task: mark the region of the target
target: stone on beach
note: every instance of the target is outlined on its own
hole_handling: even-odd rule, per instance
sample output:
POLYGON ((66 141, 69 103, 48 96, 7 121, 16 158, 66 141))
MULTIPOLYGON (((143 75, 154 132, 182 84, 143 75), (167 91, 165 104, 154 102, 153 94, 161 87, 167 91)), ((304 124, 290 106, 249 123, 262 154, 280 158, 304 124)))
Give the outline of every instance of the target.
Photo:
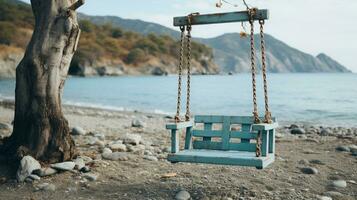
POLYGON ((292 129, 291 130, 291 134, 298 135, 305 134, 305 130, 302 128, 294 128, 292 129))
POLYGON ((79 170, 83 168, 85 165, 85 163, 83 159, 79 157, 80 158, 76 158, 74 161, 75 165, 75 168, 79 170))
POLYGON ((88 173, 83 176, 83 177, 88 180, 91 181, 96 181, 98 177, 98 175, 96 174, 90 173, 88 173))
POLYGON ((115 161, 127 161, 129 158, 127 153, 119 152, 115 152, 113 153, 103 153, 102 156, 104 159, 115 161))
POLYGON ((190 193, 184 190, 179 191, 175 196, 175 199, 178 200, 187 200, 191 198, 190 193))
POLYGON ((343 188, 347 187, 347 182, 344 180, 336 180, 332 182, 331 185, 331 186, 339 188, 343 188))
POLYGON ((37 189, 39 190, 50 191, 54 191, 56 190, 56 186, 52 184, 48 183, 44 183, 37 185, 37 189))
POLYGON ((40 164, 37 160, 30 156, 27 156, 23 157, 20 163, 20 165, 16 175, 16 177, 19 182, 23 182, 29 175, 31 175, 34 170, 41 169, 41 165, 40 164))
POLYGON ((106 147, 106 149, 105 147, 102 151, 102 154, 108 154, 112 153, 112 150, 111 149, 106 147))
POLYGON ((154 156, 148 155, 147 155, 143 157, 145 159, 151 161, 158 161, 158 158, 154 156))
POLYGON ((351 149, 347 146, 340 146, 336 147, 337 152, 338 151, 342 151, 349 152, 350 150, 351 149))
POLYGON ((133 121, 132 119, 132 127, 141 128, 143 128, 146 124, 142 121, 138 119, 134 119, 133 121))
POLYGON ((127 133, 123 138, 123 143, 126 144, 139 145, 142 140, 141 136, 137 134, 133 134, 127 133))
POLYGON ((109 146, 112 151, 126 152, 127 150, 127 148, 125 144, 114 143, 116 144, 112 144, 109 146))
POLYGON ((301 171, 305 174, 318 174, 318 170, 316 168, 310 167, 303 167, 305 168, 301 168, 301 171))
POLYGON ((71 134, 74 135, 85 135, 86 133, 86 131, 82 128, 78 126, 73 128, 72 127, 72 131, 71 134))
POLYGON ((49 167, 50 168, 44 168, 38 169, 33 171, 33 174, 35 174, 41 177, 50 176, 57 173, 57 170, 49 167))
POLYGON ((76 164, 75 163, 75 162, 68 161, 68 162, 57 163, 55 164, 51 164, 51 167, 58 170, 64 171, 68 171, 73 170, 76 164))

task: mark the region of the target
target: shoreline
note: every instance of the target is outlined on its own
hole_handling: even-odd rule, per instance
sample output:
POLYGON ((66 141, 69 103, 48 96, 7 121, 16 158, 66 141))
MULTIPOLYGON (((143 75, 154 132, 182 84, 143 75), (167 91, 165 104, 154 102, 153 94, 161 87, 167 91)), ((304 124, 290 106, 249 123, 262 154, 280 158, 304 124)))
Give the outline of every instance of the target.
MULTIPOLYGON (((155 111, 148 111, 133 109, 129 109, 121 107, 103 106, 98 106, 93 103, 93 106, 87 105, 79 105, 75 103, 73 104, 65 103, 61 106, 64 109, 65 117, 67 113, 76 114, 86 112, 99 112, 97 113, 103 112, 121 114, 125 114, 127 115, 134 114, 160 117, 166 119, 174 119, 174 113, 167 112, 159 110, 155 111)), ((296 125, 306 127, 312 127, 335 128, 357 128, 357 124, 355 125, 350 124, 344 125, 339 124, 321 123, 293 120, 285 121, 277 119, 280 127, 290 127, 290 125, 296 125)), ((0 107, 10 108, 10 109, 14 110, 14 100, 10 99, 0 99, 0 107)))

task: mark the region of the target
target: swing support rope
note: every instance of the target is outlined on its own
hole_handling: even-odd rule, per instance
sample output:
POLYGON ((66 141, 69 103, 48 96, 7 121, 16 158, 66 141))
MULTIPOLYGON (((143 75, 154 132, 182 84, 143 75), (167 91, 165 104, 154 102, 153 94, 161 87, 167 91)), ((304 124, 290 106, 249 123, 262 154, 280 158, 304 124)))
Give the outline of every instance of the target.
MULTIPOLYGON (((187 20, 188 22, 186 26, 184 25, 180 26, 181 33, 180 54, 180 61, 178 67, 178 89, 177 110, 175 118, 176 123, 181 121, 180 116, 182 76, 182 72, 184 63, 185 42, 186 40, 186 56, 187 78, 187 92, 186 109, 185 120, 188 121, 190 120, 190 97, 191 75, 191 33, 192 27, 193 17, 199 15, 199 13, 193 13, 187 16, 187 20), (184 32, 187 31, 187 34, 184 32)), ((261 123, 258 112, 256 82, 256 70, 257 72, 255 56, 256 58, 256 53, 254 41, 254 23, 258 10, 257 8, 246 8, 249 15, 250 31, 250 47, 252 79, 253 105, 253 116, 255 124, 261 123)), ((272 123, 271 114, 269 108, 268 94, 267 77, 267 70, 265 49, 264 26, 265 22, 263 18, 259 20, 260 28, 260 46, 261 50, 262 70, 264 89, 264 98, 265 108, 264 123, 272 123)), ((256 155, 257 157, 261 156, 261 133, 259 130, 256 145, 256 155)))

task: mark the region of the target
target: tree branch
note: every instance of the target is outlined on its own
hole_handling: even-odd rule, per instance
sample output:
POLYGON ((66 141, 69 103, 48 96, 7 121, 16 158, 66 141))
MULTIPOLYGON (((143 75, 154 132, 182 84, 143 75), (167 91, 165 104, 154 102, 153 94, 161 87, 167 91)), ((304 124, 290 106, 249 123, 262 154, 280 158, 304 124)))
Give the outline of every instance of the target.
POLYGON ((71 5, 68 9, 74 11, 76 10, 85 3, 85 0, 78 0, 78 1, 71 5))

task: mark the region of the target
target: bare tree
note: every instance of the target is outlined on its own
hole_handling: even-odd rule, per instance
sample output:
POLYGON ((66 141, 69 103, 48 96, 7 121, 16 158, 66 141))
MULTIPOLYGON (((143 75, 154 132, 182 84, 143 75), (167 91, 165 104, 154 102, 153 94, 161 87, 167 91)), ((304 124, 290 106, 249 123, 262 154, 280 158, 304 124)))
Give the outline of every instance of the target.
POLYGON ((71 159, 75 153, 75 145, 73 139, 71 138, 68 123, 63 114, 61 106, 61 98, 70 63, 77 46, 80 34, 79 24, 78 26, 76 11, 80 6, 84 4, 84 0, 31 0, 32 9, 35 17, 35 26, 33 34, 24 56, 17 68, 16 77, 15 114, 13 134, 4 141, 3 149, 8 155, 20 158, 25 155, 31 155, 36 158, 48 162, 57 162, 71 159))

